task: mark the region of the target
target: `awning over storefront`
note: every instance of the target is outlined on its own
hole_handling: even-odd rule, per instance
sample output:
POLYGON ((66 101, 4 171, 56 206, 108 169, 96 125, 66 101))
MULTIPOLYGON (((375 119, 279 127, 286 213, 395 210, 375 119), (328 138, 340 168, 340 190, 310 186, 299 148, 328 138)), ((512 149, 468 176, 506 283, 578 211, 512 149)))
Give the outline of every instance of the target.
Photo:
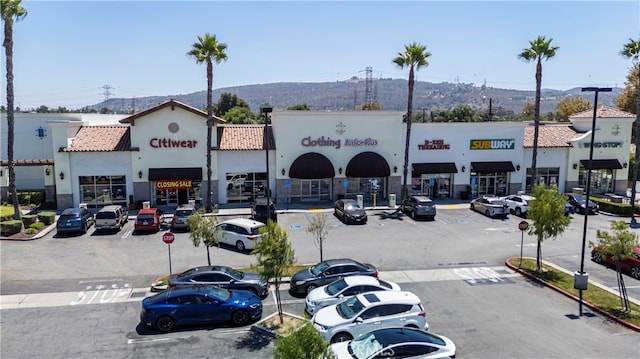
POLYGON ((378 154, 373 152, 362 152, 351 159, 348 164, 345 172, 347 177, 388 177, 390 174, 390 169, 386 160, 378 154))
POLYGON ((289 171, 289 178, 308 179, 314 179, 331 178, 335 176, 335 172, 332 163, 322 154, 311 152, 299 156, 292 164, 289 171))
POLYGON ((476 172, 515 172, 515 168, 511 161, 497 161, 495 162, 471 162, 471 171, 476 172))
POLYGON ((617 159, 601 159, 599 160, 592 160, 593 165, 592 168, 589 168, 589 160, 580 160, 581 165, 587 170, 592 169, 622 169, 623 167, 617 159))
POLYGON ((202 180, 202 175, 203 169, 198 167, 198 168, 149 168, 148 180, 178 180, 187 179, 198 180, 202 180))
POLYGON ((451 162, 441 162, 437 163, 414 163, 412 166, 412 177, 416 177, 423 174, 438 173, 458 173, 455 163, 451 162))

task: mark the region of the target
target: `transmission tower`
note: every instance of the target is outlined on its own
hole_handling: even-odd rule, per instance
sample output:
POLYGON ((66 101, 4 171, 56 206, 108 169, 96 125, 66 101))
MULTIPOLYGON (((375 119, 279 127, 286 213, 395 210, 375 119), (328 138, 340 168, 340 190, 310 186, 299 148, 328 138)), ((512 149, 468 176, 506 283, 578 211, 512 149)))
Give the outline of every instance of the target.
POLYGON ((101 94, 105 96, 105 102, 109 100, 110 96, 111 96, 114 94, 109 91, 115 88, 111 87, 113 86, 107 85, 103 85, 105 86, 100 87, 105 91, 101 94))
POLYGON ((373 71, 372 72, 372 67, 368 66, 370 67, 366 67, 365 72, 366 72, 365 83, 365 103, 371 103, 372 101, 372 83, 373 83, 372 79, 372 75, 373 71))

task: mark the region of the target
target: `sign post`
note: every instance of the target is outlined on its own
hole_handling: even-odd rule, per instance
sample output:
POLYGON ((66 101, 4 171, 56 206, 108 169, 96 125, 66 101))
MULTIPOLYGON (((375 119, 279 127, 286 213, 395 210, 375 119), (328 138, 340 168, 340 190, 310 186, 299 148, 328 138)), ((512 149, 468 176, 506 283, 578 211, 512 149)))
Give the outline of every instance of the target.
POLYGON ((518 227, 521 232, 521 244, 520 263, 518 268, 520 269, 521 267, 522 262, 523 258, 523 238, 524 232, 528 229, 529 225, 527 221, 521 221, 520 223, 519 221, 518 227))
POLYGON ((172 232, 168 231, 162 235, 162 241, 168 245, 169 266, 169 275, 172 275, 171 258, 171 254, 170 247, 171 243, 175 240, 175 236, 172 232))

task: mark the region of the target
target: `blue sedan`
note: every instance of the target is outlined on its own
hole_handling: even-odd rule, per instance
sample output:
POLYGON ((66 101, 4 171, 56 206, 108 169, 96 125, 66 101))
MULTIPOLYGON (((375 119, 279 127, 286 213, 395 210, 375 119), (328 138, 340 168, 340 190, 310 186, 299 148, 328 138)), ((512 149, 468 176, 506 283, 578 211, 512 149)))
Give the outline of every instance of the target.
POLYGON ((262 303, 259 297, 249 291, 239 290, 229 290, 212 286, 204 285, 200 286, 177 286, 150 297, 143 299, 140 320, 145 325, 154 327, 163 332, 168 332, 178 325, 184 325, 223 322, 229 322, 239 326, 245 325, 251 321, 260 319, 262 315, 262 303))

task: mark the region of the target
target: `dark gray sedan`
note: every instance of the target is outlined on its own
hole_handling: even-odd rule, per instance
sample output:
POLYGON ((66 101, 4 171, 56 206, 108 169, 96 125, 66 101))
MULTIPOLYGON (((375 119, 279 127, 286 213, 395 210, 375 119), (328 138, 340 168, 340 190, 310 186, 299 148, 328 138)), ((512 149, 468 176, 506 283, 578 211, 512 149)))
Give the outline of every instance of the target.
POLYGON ((320 286, 325 285, 344 277, 354 275, 365 275, 377 277, 379 273, 374 265, 366 263, 361 263, 352 259, 342 258, 340 259, 331 259, 323 261, 309 268, 301 270, 293 275, 290 282, 290 292, 293 294, 307 294, 314 289, 320 286))
POLYGON ((342 220, 346 224, 352 223, 365 224, 367 221, 367 215, 364 209, 358 204, 356 200, 350 199, 342 199, 335 202, 334 211, 335 216, 342 220))
POLYGON ((268 282, 261 277, 258 273, 250 272, 242 272, 226 266, 203 266, 190 269, 182 273, 169 276, 168 283, 169 288, 179 285, 212 285, 228 289, 250 291, 257 295, 264 300, 268 295, 268 282))

